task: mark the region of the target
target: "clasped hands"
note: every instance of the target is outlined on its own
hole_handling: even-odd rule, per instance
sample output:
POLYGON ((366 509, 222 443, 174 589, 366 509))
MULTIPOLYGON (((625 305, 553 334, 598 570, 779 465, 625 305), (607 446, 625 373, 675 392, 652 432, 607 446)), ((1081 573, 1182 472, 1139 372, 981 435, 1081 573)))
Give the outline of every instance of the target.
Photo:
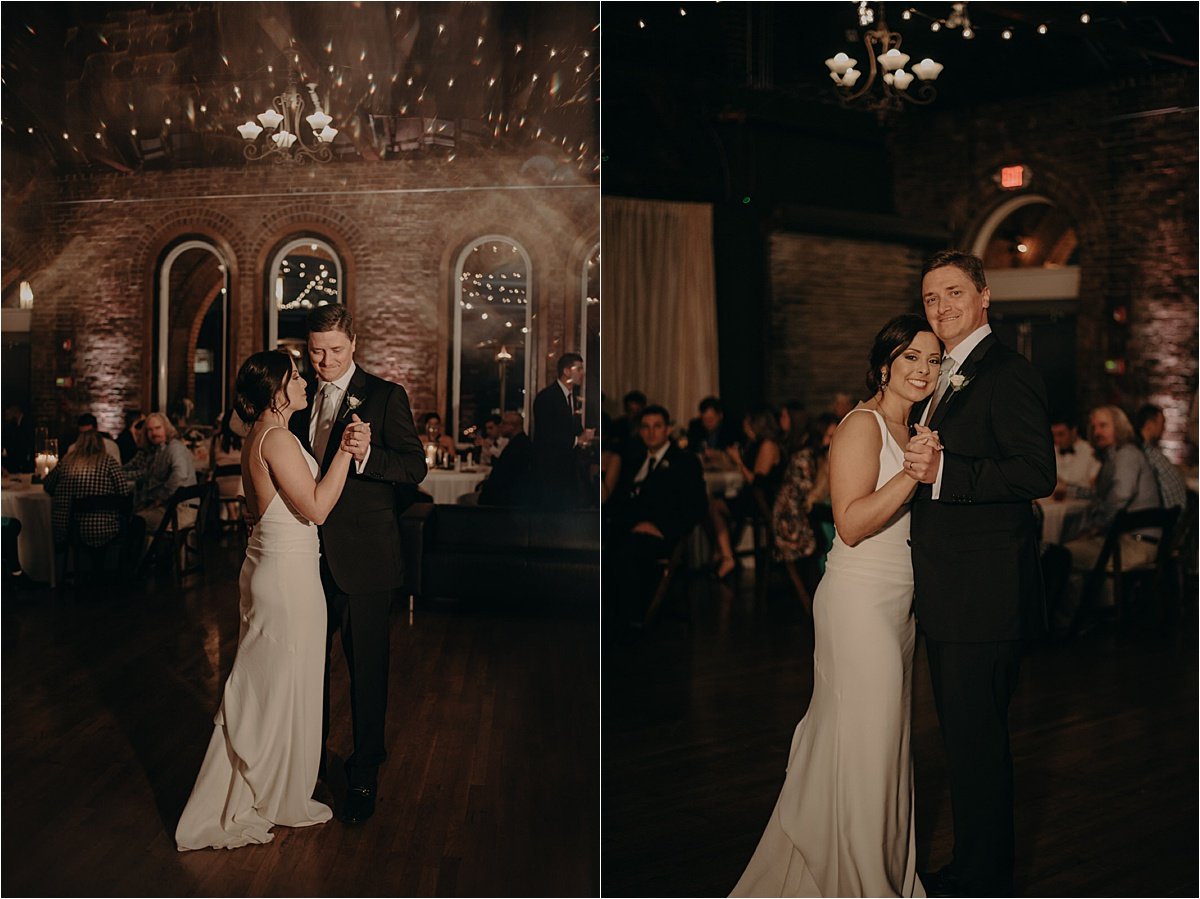
POLYGON ((357 414, 352 414, 351 423, 348 424, 343 432, 339 449, 353 456, 357 462, 362 463, 365 459, 371 443, 371 427, 369 422, 363 422, 357 414))
POLYGON ((925 426, 919 424, 914 426, 915 432, 905 449, 903 466, 905 473, 920 483, 932 484, 936 479, 940 463, 942 448, 938 433, 925 426))

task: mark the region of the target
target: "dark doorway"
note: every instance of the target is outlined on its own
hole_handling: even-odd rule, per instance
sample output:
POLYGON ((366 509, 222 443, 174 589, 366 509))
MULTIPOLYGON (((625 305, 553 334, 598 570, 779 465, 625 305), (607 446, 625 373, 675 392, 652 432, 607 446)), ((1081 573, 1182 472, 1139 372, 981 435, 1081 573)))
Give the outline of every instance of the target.
POLYGON ((1074 303, 1023 303, 993 303, 989 310, 989 320, 998 339, 1003 343, 1017 350, 1030 359, 1045 383, 1051 416, 1066 418, 1079 423, 1085 411, 1077 408, 1076 343, 1076 317, 1074 303))

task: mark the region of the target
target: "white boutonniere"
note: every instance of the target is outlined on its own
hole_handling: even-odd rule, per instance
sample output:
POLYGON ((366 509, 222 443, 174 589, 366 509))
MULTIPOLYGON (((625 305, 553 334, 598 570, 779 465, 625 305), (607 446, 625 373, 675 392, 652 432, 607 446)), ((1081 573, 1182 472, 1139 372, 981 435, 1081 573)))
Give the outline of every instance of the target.
POLYGON ((347 412, 353 412, 361 406, 363 402, 362 398, 354 395, 348 395, 346 399, 347 412))
POLYGON ((952 391, 956 392, 964 388, 969 384, 971 379, 967 378, 962 373, 957 373, 949 376, 949 385, 952 391))

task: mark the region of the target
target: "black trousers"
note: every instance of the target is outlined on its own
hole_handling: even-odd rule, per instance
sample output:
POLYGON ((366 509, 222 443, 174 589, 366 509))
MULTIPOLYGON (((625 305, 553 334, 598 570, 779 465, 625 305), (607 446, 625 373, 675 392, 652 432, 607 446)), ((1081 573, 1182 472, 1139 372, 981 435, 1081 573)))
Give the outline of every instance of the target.
POLYGON ((389 617, 393 590, 364 594, 348 594, 341 592, 322 558, 321 571, 329 615, 326 646, 322 746, 327 744, 330 722, 329 704, 331 651, 335 634, 340 631, 343 650, 349 669, 353 726, 353 751, 345 765, 349 787, 375 787, 378 769, 386 757, 385 729, 389 673, 389 617))
POLYGON ((1014 792, 1012 759, 1009 742, 1008 709, 1017 684, 1020 661, 1019 642, 969 643, 942 642, 925 639, 933 688, 948 763, 955 842, 951 869, 963 883, 969 895, 1012 895, 1014 844, 1013 803, 1014 792))

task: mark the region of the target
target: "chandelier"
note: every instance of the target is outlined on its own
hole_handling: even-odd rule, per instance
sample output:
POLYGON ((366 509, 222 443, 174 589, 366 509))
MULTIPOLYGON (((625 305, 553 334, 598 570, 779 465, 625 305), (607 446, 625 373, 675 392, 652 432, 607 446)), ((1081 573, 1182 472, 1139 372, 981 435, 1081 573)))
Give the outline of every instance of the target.
MULTIPOLYGON (((921 105, 929 104, 937 95, 933 85, 944 66, 927 57, 907 69, 911 57, 900 49, 902 38, 899 33, 890 30, 883 16, 883 3, 879 4, 878 19, 869 2, 858 2, 859 26, 868 29, 862 35, 867 57, 867 75, 861 86, 863 71, 858 68, 858 61, 841 51, 825 62, 837 87, 837 95, 843 106, 856 105, 878 111, 881 116, 892 110, 902 108, 904 102, 921 105)), ((964 28, 964 37, 970 37, 968 21, 964 28)), ((955 4, 956 9, 966 4, 955 4)))
POLYGON ((316 93, 317 84, 312 82, 305 84, 314 112, 302 118, 306 103, 300 92, 296 69, 290 68, 287 88, 272 100, 272 107, 257 116, 258 124, 251 120, 236 128, 245 142, 243 152, 248 160, 271 159, 277 164, 296 163, 304 164, 310 161, 329 162, 333 157, 331 146, 339 131, 331 126, 332 118, 324 112, 316 93), (310 141, 305 141, 301 126, 302 121, 306 122, 311 130, 310 141), (257 140, 265 131, 268 136, 262 141, 257 140))

